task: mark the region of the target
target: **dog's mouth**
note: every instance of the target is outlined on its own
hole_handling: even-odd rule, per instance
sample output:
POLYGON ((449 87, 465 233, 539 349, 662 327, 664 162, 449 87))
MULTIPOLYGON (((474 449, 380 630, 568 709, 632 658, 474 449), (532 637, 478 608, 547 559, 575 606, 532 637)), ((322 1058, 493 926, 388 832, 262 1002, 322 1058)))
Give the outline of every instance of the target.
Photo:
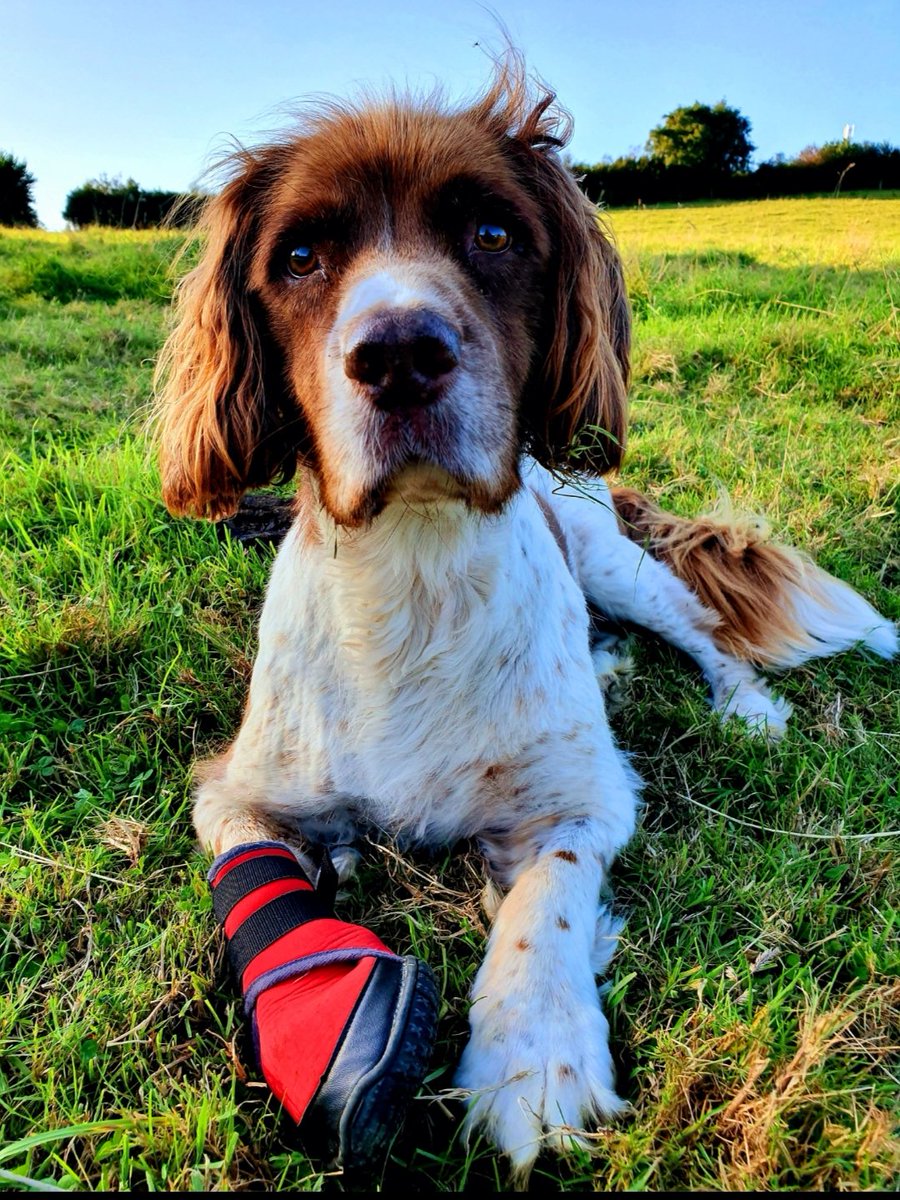
POLYGON ((460 431, 451 406, 444 402, 431 405, 411 406, 402 410, 373 412, 369 431, 370 451, 374 457, 384 462, 392 471, 410 464, 424 463, 451 470, 459 455, 460 431))
MULTIPOLYGON (((381 413, 369 431, 368 448, 371 462, 378 464, 371 494, 375 500, 373 515, 387 504, 398 499, 411 504, 457 502, 494 512, 502 502, 491 496, 504 472, 497 454, 484 447, 482 439, 464 435, 456 415, 448 404, 439 404, 400 412, 381 413)), ((509 486, 503 486, 504 499, 509 486)))
POLYGON ((488 392, 471 379, 463 379, 462 384, 436 399, 385 409, 350 391, 338 389, 319 456, 324 504, 337 524, 357 528, 373 521, 388 505, 398 502, 411 506, 460 505, 484 514, 498 513, 519 485, 517 424, 513 405, 500 388, 488 392))
POLYGON ((442 463, 429 456, 411 454, 384 471, 357 499, 348 511, 338 513, 326 502, 336 522, 348 528, 357 528, 371 523, 390 506, 397 504, 409 511, 430 518, 438 509, 457 505, 489 515, 499 513, 521 482, 516 464, 495 481, 479 479, 467 474, 457 465, 442 463))

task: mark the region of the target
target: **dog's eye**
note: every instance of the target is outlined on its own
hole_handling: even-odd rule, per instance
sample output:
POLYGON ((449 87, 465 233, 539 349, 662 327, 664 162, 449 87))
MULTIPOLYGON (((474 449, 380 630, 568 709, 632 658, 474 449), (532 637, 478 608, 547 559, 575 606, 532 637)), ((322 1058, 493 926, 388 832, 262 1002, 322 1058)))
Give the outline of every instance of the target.
POLYGON ((319 261, 315 252, 309 245, 299 245, 290 250, 287 260, 288 273, 296 277, 302 277, 310 274, 318 267, 319 261))
POLYGON ((474 243, 477 249, 490 253, 501 253, 507 250, 512 244, 512 235, 502 226, 492 222, 483 222, 477 226, 474 238, 474 243))

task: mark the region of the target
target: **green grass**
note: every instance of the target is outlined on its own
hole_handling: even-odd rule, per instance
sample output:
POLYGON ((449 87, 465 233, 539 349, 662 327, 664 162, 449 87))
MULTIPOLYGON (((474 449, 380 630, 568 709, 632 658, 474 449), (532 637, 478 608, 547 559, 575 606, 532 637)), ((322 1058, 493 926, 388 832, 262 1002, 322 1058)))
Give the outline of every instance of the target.
MULTIPOLYGON (((164 332, 176 235, 92 233, 74 235, 0 234, 0 912, 3 918, 0 1048, 0 1188, 30 1179, 68 1189, 331 1188, 299 1151, 250 1067, 190 825, 189 763, 226 741, 239 721, 269 558, 222 545, 212 527, 168 518, 142 436, 154 356, 164 332)), ((539 1162, 533 1189, 883 1189, 897 1182, 898 910, 897 859, 900 669, 850 654, 788 673, 778 684, 796 707, 788 737, 771 747, 710 716, 699 677, 665 646, 641 642, 629 703, 614 720, 647 783, 644 825, 615 870, 616 899, 629 918, 607 997, 622 1089, 635 1113, 597 1136, 593 1158, 539 1162)), ((900 201, 848 199, 752 203, 611 214, 630 279, 636 318, 633 435, 624 478, 683 514, 709 507, 725 489, 738 506, 767 513, 778 535, 804 548, 898 619, 900 201)), ((465 994, 484 942, 476 859, 402 860, 375 849, 343 910, 435 965, 444 993, 440 1040, 427 1093, 448 1088, 465 1029, 465 994)), ((461 1113, 452 1101, 417 1100, 383 1177, 384 1190, 504 1189, 507 1175, 488 1147, 455 1141, 461 1113)))

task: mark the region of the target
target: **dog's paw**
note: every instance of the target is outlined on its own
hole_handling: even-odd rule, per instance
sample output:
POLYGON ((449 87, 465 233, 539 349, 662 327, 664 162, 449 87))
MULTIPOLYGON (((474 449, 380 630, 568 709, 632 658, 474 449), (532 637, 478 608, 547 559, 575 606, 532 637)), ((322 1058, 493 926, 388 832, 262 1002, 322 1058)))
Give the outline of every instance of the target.
POLYGON ((456 1076, 456 1084, 470 1093, 466 1132, 483 1130, 510 1159, 515 1175, 525 1177, 544 1146, 563 1154, 575 1145, 585 1146, 584 1125, 616 1116, 628 1107, 614 1092, 614 1070, 608 1044, 608 1025, 591 978, 589 993, 576 1000, 573 989, 549 979, 539 994, 477 999, 471 1011, 472 1037, 464 1052, 456 1076))
POLYGON ((331 858, 340 884, 346 883, 356 875, 363 857, 356 848, 348 845, 338 845, 331 850, 331 858))
POLYGON ((725 694, 715 707, 723 718, 739 717, 752 732, 776 740, 784 734, 792 709, 788 701, 771 693, 762 681, 743 681, 725 694))
POLYGON ((607 712, 611 714, 621 709, 627 701, 632 677, 635 670, 634 660, 626 650, 610 650, 603 647, 597 647, 590 651, 595 675, 606 705, 607 712))

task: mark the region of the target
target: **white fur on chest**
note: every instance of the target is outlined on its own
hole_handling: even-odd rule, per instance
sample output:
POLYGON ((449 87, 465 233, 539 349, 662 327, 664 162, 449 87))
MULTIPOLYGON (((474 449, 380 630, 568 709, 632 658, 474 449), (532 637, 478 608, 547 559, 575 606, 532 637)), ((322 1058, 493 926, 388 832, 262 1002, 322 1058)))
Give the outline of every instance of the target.
POLYGON ((417 513, 401 503, 391 504, 369 530, 347 532, 321 527, 322 539, 313 538, 301 519, 295 524, 276 558, 260 625, 260 643, 247 712, 232 758, 277 791, 266 800, 301 817, 315 816, 342 800, 360 809, 365 820, 392 833, 442 842, 477 832, 486 825, 485 777, 494 768, 527 758, 531 746, 566 741, 592 746, 594 724, 606 725, 589 658, 585 602, 532 495, 523 489, 499 517, 475 516, 458 503, 430 506, 417 513))

